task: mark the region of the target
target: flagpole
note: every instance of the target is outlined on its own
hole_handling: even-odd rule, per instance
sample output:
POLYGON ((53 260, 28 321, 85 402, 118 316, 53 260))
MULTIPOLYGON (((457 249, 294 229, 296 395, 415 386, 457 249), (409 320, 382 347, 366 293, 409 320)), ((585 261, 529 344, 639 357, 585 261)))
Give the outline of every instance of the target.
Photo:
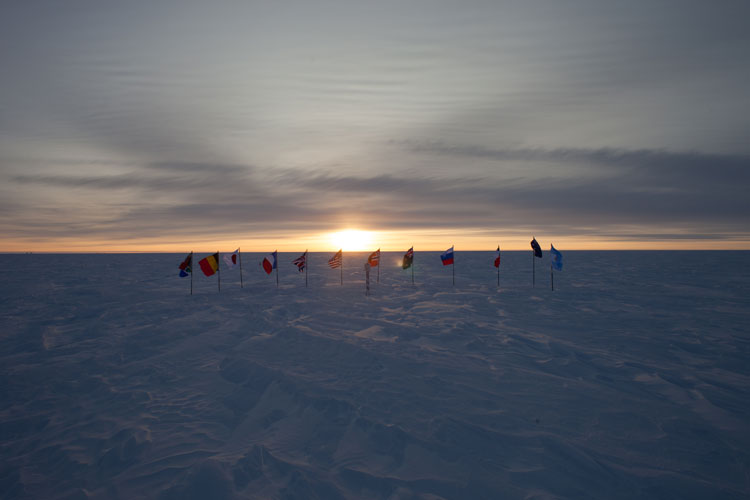
POLYGON ((241 252, 241 251, 240 247, 239 249, 238 247, 239 266, 240 270, 240 276, 241 288, 245 288, 243 286, 242 269, 241 252))
MULTIPOLYGON (((499 263, 498 261, 497 272, 497 285, 499 288, 499 263)), ((499 245, 498 247, 498 258, 499 256, 499 245)))
POLYGON ((412 259, 411 272, 412 284, 414 284, 414 258, 413 245, 412 248, 412 259))
POLYGON ((275 251, 276 255, 275 254, 276 273, 276 279, 277 289, 279 286, 279 274, 278 267, 279 269, 278 262, 278 255, 277 251, 275 251))
MULTIPOLYGON (((454 251, 454 260, 451 267, 452 267, 452 283, 454 287, 455 285, 455 249, 454 251)), ((453 249, 453 246, 452 247, 453 249)))
POLYGON ((190 265, 190 273, 191 277, 190 284, 190 295, 194 294, 193 293, 193 259, 194 255, 192 250, 191 252, 190 265))
POLYGON ((218 281, 218 290, 220 293, 220 274, 221 276, 220 267, 220 255, 218 251, 217 252, 217 261, 218 281))

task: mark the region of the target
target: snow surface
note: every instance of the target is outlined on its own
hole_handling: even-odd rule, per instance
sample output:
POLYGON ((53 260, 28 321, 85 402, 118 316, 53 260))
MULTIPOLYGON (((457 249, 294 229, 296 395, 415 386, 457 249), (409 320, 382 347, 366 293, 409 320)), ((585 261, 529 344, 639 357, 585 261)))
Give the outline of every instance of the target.
POLYGON ((384 253, 380 280, 368 298, 364 293, 364 254, 345 254, 344 285, 325 262, 332 254, 312 254, 309 289, 290 261, 299 254, 280 254, 280 287, 257 266, 264 254, 243 254, 245 288, 240 290, 238 270, 222 272, 222 292, 217 294, 216 279, 195 274, 195 295, 189 296, 189 278, 178 279, 177 267, 185 255, 4 255, 0 321, 0 498, 201 499, 258 498, 313 499, 363 498, 479 499, 618 498, 720 499, 750 497, 750 252, 565 252, 565 271, 555 274, 555 292, 550 291, 548 253, 537 265, 537 288, 531 288, 531 252, 504 252, 499 289, 491 252, 456 252, 456 287, 451 286, 451 268, 441 266, 439 254, 416 251, 416 284, 397 266, 402 254, 384 253))

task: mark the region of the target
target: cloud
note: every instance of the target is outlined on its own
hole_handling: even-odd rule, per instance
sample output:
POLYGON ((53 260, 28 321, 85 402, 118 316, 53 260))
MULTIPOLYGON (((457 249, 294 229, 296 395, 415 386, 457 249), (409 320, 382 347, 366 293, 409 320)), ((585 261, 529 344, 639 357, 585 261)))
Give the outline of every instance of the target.
POLYGON ((428 175, 418 171, 372 175, 336 173, 336 169, 315 174, 303 169, 274 169, 228 164, 165 162, 123 167, 124 173, 97 176, 33 174, 8 176, 7 182, 22 189, 28 186, 47 186, 68 202, 17 218, 9 233, 121 238, 200 235, 263 234, 278 231, 301 232, 333 230, 347 220, 372 229, 465 229, 510 231, 537 228, 560 233, 616 236, 620 227, 654 228, 638 232, 642 238, 734 238, 744 234, 750 222, 750 205, 743 190, 750 179, 748 156, 639 150, 591 149, 489 149, 481 147, 409 142, 400 144, 410 162, 422 155, 444 158, 482 159, 498 166, 469 176, 455 170, 428 175), (99 209, 93 213, 75 203, 75 192, 86 193, 98 200, 99 209), (127 201, 113 201, 108 194, 129 190, 127 201), (570 165, 584 165, 586 170, 570 169, 570 165), (513 164, 512 175, 502 166, 513 164), (543 175, 552 168, 555 175, 543 175))
POLYGON ((25 185, 36 185, 63 188, 72 188, 106 190, 142 189, 150 191, 178 192, 216 188, 245 182, 245 178, 252 172, 252 167, 247 166, 198 163, 160 162, 151 163, 122 174, 102 175, 41 174, 28 174, 12 175, 7 178, 9 182, 25 185))

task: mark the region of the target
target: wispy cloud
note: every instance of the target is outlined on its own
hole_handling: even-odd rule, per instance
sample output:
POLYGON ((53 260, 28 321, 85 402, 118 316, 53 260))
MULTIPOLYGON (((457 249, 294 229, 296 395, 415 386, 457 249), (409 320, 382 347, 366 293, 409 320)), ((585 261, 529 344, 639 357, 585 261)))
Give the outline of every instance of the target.
POLYGON ((613 227, 632 226, 660 228, 652 232, 639 232, 641 238, 685 238, 687 233, 699 238, 733 237, 744 232, 750 221, 750 203, 743 192, 750 175, 748 156, 642 150, 584 149, 510 149, 502 150, 431 143, 403 143, 408 154, 488 159, 500 165, 510 162, 516 164, 584 164, 598 175, 544 177, 537 168, 526 177, 506 176, 501 168, 470 177, 459 172, 425 175, 311 173, 304 169, 269 170, 250 166, 170 162, 145 165, 122 174, 107 176, 45 175, 13 175, 6 180, 18 186, 39 185, 66 191, 133 191, 128 203, 101 202, 101 210, 83 219, 75 203, 35 216, 34 224, 22 217, 12 231, 26 234, 43 228, 51 234, 89 236, 98 234, 114 238, 149 237, 171 234, 230 234, 267 233, 280 230, 291 231, 334 230, 344 219, 372 229, 449 228, 470 227, 481 230, 510 230, 536 227, 578 234, 614 235, 613 227), (76 224, 62 222, 74 211, 76 224))

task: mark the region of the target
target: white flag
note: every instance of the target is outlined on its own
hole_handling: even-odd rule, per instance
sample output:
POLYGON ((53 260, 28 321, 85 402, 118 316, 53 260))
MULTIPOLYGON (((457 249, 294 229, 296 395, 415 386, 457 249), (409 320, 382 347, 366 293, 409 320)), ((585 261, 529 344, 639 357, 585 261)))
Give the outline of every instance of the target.
POLYGON ((239 259, 239 248, 230 254, 224 254, 223 259, 226 264, 227 268, 231 269, 238 265, 239 259))

